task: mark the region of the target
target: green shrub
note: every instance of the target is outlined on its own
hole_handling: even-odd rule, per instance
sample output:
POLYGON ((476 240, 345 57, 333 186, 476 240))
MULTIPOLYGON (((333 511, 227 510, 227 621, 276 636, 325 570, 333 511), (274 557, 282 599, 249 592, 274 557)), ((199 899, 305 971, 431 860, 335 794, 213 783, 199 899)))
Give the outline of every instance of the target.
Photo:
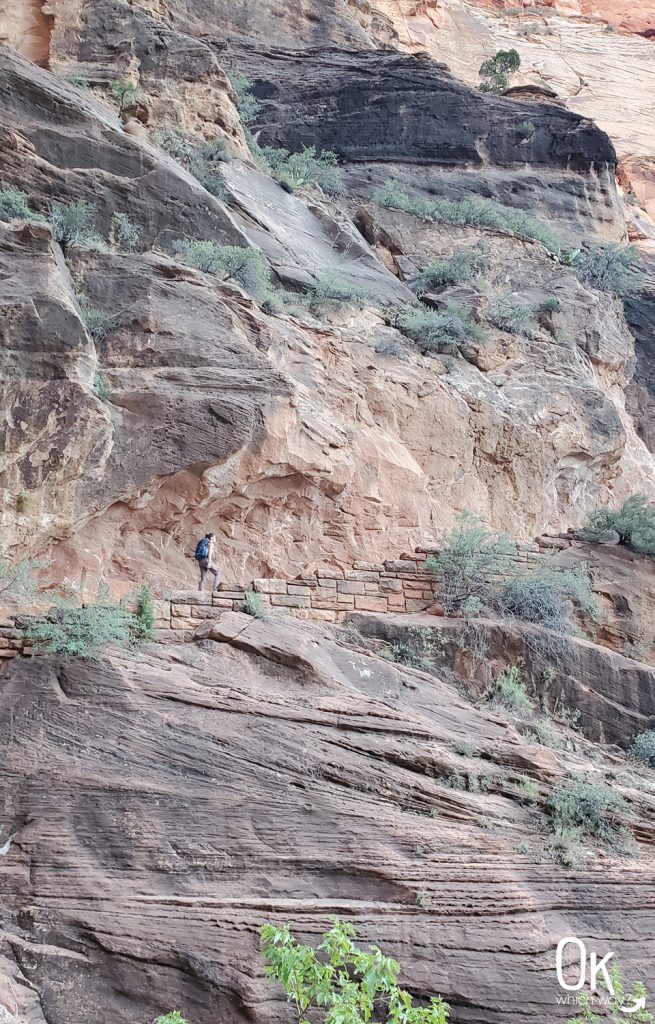
POLYGON ((521 63, 520 55, 515 48, 508 50, 498 50, 494 56, 483 63, 479 70, 479 75, 483 80, 480 86, 480 90, 485 92, 502 93, 508 88, 508 75, 517 71, 521 63))
POLYGON ((102 246, 102 241, 95 232, 95 224, 96 208, 86 200, 77 200, 67 204, 53 204, 50 218, 55 240, 59 242, 64 249, 79 246, 102 246))
POLYGON ((455 773, 445 778, 443 783, 449 788, 480 793, 487 792, 493 787, 493 780, 488 776, 470 772, 471 773, 455 773))
POLYGON ((429 222, 443 222, 461 225, 484 226, 520 237, 540 241, 549 252, 561 259, 564 254, 561 241, 546 222, 523 211, 506 206, 495 200, 473 195, 460 200, 451 200, 440 198, 426 198, 407 192, 388 180, 373 196, 373 201, 379 205, 398 210, 417 216, 429 222))
POLYGON ((83 91, 88 91, 90 88, 90 83, 78 70, 70 69, 63 73, 61 77, 71 85, 83 91))
POLYGON ((83 321, 88 332, 95 342, 101 341, 106 337, 113 319, 102 311, 90 306, 86 297, 82 295, 78 295, 78 300, 83 321))
POLYGON ((256 163, 265 173, 269 174, 282 184, 286 184, 291 191, 304 185, 314 183, 320 186, 328 195, 337 196, 343 194, 344 188, 342 174, 338 166, 338 158, 334 152, 326 150, 317 152, 315 147, 305 147, 297 153, 291 153, 282 147, 260 146, 255 140, 249 139, 250 147, 256 163))
POLYGON ((236 106, 244 127, 250 125, 255 119, 261 107, 260 103, 252 93, 252 81, 246 76, 234 68, 227 74, 236 96, 236 106))
POLYGON ((2 187, 0 190, 0 220, 10 222, 14 220, 27 220, 43 222, 47 219, 41 215, 35 212, 30 208, 28 195, 24 192, 16 188, 10 187, 2 187))
POLYGON ((133 648, 140 640, 141 628, 137 617, 120 606, 111 602, 103 595, 101 602, 78 607, 57 607, 52 609, 47 618, 31 622, 25 630, 26 639, 40 652, 92 658, 98 657, 106 647, 112 644, 129 649, 133 648))
POLYGON ((513 782, 513 789, 520 803, 525 803, 532 806, 537 804, 540 793, 540 787, 536 780, 526 776, 521 776, 513 782))
POLYGON ((572 569, 559 568, 546 563, 528 573, 517 573, 503 583, 498 601, 501 613, 529 622, 541 625, 556 632, 575 634, 577 630, 571 619, 571 606, 573 602, 586 613, 594 617, 597 613, 597 606, 593 595, 589 573, 586 566, 579 566, 572 569))
POLYGON ((560 312, 562 308, 562 305, 560 300, 554 297, 549 297, 540 303, 538 308, 541 313, 549 313, 560 312))
POLYGON ((534 705, 526 690, 519 667, 515 665, 507 668, 498 676, 487 691, 486 696, 493 708, 504 711, 512 715, 521 716, 526 716, 532 713, 534 705))
POLYGON ((155 615, 153 594, 151 589, 148 584, 142 583, 138 590, 136 597, 136 635, 139 640, 148 641, 154 639, 155 625, 155 615))
POLYGON ((502 293, 492 298, 489 303, 488 318, 491 324, 501 330, 514 334, 518 334, 530 337, 532 333, 533 317, 533 310, 510 293, 502 293))
POLYGON ((586 836, 598 839, 607 845, 618 848, 625 848, 628 835, 617 819, 619 815, 624 814, 630 809, 622 796, 603 783, 591 782, 580 777, 575 776, 559 784, 552 792, 548 800, 548 808, 551 818, 551 824, 555 834, 563 834, 569 838, 586 836))
POLYGON ((265 297, 269 289, 270 271, 260 252, 252 247, 242 247, 226 245, 219 245, 211 241, 204 240, 183 241, 179 240, 173 243, 173 252, 180 261, 202 271, 214 274, 224 281, 233 281, 239 284, 256 299, 265 297))
POLYGON ((516 546, 507 534, 488 530, 474 514, 464 511, 456 516, 456 526, 445 534, 440 552, 426 560, 426 567, 434 572, 437 578, 440 598, 447 613, 463 608, 471 598, 481 601, 489 600, 499 582, 512 567, 511 557, 516 551, 516 546))
POLYGON ((174 159, 181 163, 185 163, 191 159, 193 148, 187 139, 180 135, 172 129, 167 127, 161 127, 154 130, 153 136, 156 143, 169 155, 174 159))
POLYGON ((398 316, 397 325, 406 335, 416 342, 424 353, 446 353, 460 350, 471 344, 482 344, 487 336, 477 323, 469 310, 453 302, 447 302, 443 310, 438 311, 427 307, 409 308, 398 316))
POLYGON ((440 653, 443 646, 443 635, 436 628, 411 626, 407 631, 406 637, 391 644, 388 656, 395 662, 419 669, 429 668, 440 653))
POLYGON ((454 745, 454 752, 461 756, 472 757, 477 757, 481 756, 480 750, 476 745, 466 741, 457 741, 454 745))
POLYGON ((334 272, 327 272, 316 276, 315 280, 308 292, 310 308, 320 313, 343 310, 349 307, 353 309, 362 309, 369 304, 373 304, 378 300, 374 294, 350 281, 345 277, 334 272))
POLYGON ((255 618, 264 618, 266 613, 261 594, 251 589, 247 589, 245 593, 244 600, 241 609, 243 612, 255 618))
POLYGON ((187 168, 206 189, 217 198, 224 198, 226 194, 225 184, 222 173, 222 165, 232 159, 225 141, 220 137, 195 143, 191 140, 180 135, 171 128, 158 128, 154 133, 154 138, 158 145, 173 158, 187 168))
POLYGON ((563 738, 557 728, 547 719, 541 719, 533 722, 529 728, 523 732, 524 737, 529 741, 553 749, 562 749, 564 745, 563 738))
MULTIPOLYGON (((600 999, 598 993, 593 1000, 590 993, 583 991, 577 993, 578 1012, 574 1018, 569 1018, 565 1024, 625 1024, 628 1019, 644 1024, 653 1024, 655 1018, 647 1009, 636 1009, 639 1004, 645 1006, 648 1001, 648 992, 643 982, 637 981, 630 987, 625 980, 622 968, 617 962, 609 967, 612 990, 603 1000, 602 1017, 595 1013, 593 1007, 599 1005, 600 999), (636 1011, 628 1009, 629 1018, 624 1015, 623 1008, 635 1007, 636 1011)), ((601 989, 608 990, 601 971, 599 978, 601 989)), ((612 27, 607 25, 605 30, 612 27)))
POLYGON ((330 928, 316 947, 299 945, 287 926, 267 924, 262 927, 261 934, 266 977, 282 985, 301 1023, 309 1018, 316 1024, 346 1024, 369 1020, 375 1007, 375 1021, 386 1024, 446 1024, 449 1006, 439 997, 422 998, 420 1006, 415 1006, 412 996, 398 986, 399 964, 375 946, 365 948, 355 945, 356 933, 353 925, 334 917, 330 928))
POLYGON ((31 503, 31 496, 29 492, 25 490, 21 490, 16 497, 16 509, 19 514, 23 514, 27 512, 31 503))
POLYGON ((623 504, 618 510, 603 508, 592 513, 580 533, 583 538, 592 542, 603 542, 615 531, 619 536, 620 543, 642 553, 655 554, 655 504, 650 503, 644 494, 633 494, 623 504))
POLYGON ((188 1024, 188 1022, 179 1011, 173 1011, 164 1015, 157 1017, 153 1023, 154 1024, 188 1024))
POLYGON ((410 282, 410 287, 419 297, 435 287, 447 285, 457 285, 470 280, 481 268, 483 264, 482 258, 476 250, 467 249, 454 253, 451 257, 432 262, 410 282))
POLYGON ((646 730, 635 737, 630 748, 629 755, 633 760, 640 761, 655 769, 655 730, 646 730))
POLYGON ((518 135, 521 139, 527 139, 534 135, 536 128, 533 122, 528 120, 519 123, 516 130, 518 135))
POLYGON ((132 82, 125 80, 116 80, 109 83, 109 89, 117 102, 119 107, 119 112, 122 112, 133 100, 136 94, 136 87, 132 82))
POLYGON ((34 575, 36 570, 41 567, 41 563, 28 557, 11 560, 4 555, 0 554, 0 602, 11 601, 28 601, 32 599, 36 590, 36 585, 34 575))
POLYGON ((619 296, 625 295, 641 290, 644 280, 642 270, 643 262, 636 246, 612 243, 607 245, 596 246, 582 252, 578 255, 573 265, 580 280, 590 287, 619 296))
POLYGON ((112 232, 115 242, 120 250, 129 252, 134 251, 137 247, 139 239, 139 230, 125 213, 114 213, 112 217, 112 232))

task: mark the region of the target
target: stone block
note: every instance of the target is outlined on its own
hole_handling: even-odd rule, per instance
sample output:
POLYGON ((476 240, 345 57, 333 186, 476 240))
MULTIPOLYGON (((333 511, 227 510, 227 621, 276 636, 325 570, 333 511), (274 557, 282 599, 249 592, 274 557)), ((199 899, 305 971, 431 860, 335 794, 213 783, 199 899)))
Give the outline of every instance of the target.
POLYGON ((383 563, 363 561, 362 560, 353 562, 353 570, 357 570, 373 572, 380 572, 384 570, 384 566, 383 563))
POLYGON ((378 586, 380 591, 385 593, 390 592, 402 593, 403 585, 401 580, 397 578, 389 578, 385 577, 380 579, 378 586))
POLYGON ((368 594, 379 594, 380 590, 379 581, 374 583, 364 583, 365 593, 368 594))
POLYGON ((275 594, 271 596, 271 604, 274 606, 293 608, 310 608, 310 601, 309 597, 290 595, 277 595, 275 594))
POLYGON ((425 581, 409 580, 403 580, 402 583, 404 591, 411 593, 414 591, 422 591, 425 587, 425 581))
POLYGON ((16 657, 18 653, 15 649, 4 648, 0 648, 0 658, 4 659, 8 659, 16 657))
MULTIPOLYGON (((222 601, 228 600, 232 601, 237 600, 243 602, 245 595, 245 590, 232 589, 223 591, 214 592, 212 600, 212 604, 215 606, 222 601)), ((267 599, 265 594, 261 596, 263 600, 267 599)))
POLYGON ((340 606, 337 604, 336 598, 332 599, 324 598, 326 599, 319 598, 312 600, 311 605, 313 610, 338 610, 340 606))
POLYGON ((415 560, 403 559, 397 560, 386 560, 384 564, 386 572, 416 572, 417 564, 415 560))
POLYGON ((313 575, 299 575, 295 577, 293 581, 289 581, 289 585, 292 586, 300 585, 314 590, 318 585, 316 577, 313 575))
POLYGON ((318 580, 323 579, 329 579, 338 580, 344 578, 344 574, 342 570, 317 570, 316 575, 318 580))
POLYGON ((327 589, 336 590, 338 581, 335 579, 329 579, 319 579, 317 582, 318 586, 317 589, 327 589))
POLYGON ((9 639, 15 639, 20 638, 21 634, 19 630, 13 627, 8 628, 4 627, 0 629, 0 636, 9 639))
POLYGON ((252 587, 256 592, 264 594, 286 594, 288 585, 286 581, 281 579, 257 579, 252 582, 252 587))
POLYGON ((386 597, 356 596, 354 600, 356 610, 379 612, 384 612, 388 610, 388 603, 386 597))
POLYGON ((171 621, 171 626, 172 630, 180 630, 193 629, 198 621, 190 617, 172 616, 171 621))
POLYGON ((405 611, 406 604, 404 596, 402 594, 390 593, 387 598, 388 608, 391 611, 405 611))
POLYGON ((293 583, 289 583, 287 586, 287 592, 289 595, 310 597, 311 589, 305 585, 293 583))
POLYGON ((229 597, 223 598, 215 598, 212 607, 217 612, 224 609, 231 609, 236 605, 240 605, 243 599, 235 601, 233 598, 229 597))
MULTIPOLYGON (((216 618, 220 613, 220 609, 214 604, 211 606, 196 606, 192 609, 191 614, 192 618, 199 619, 207 619, 216 618)), ((231 606, 232 602, 231 600, 227 602, 231 606)))
POLYGON ((188 605, 197 604, 211 604, 212 595, 210 591, 176 591, 171 594, 171 603, 188 605))
POLYGON ((349 570, 344 573, 344 577, 346 580, 366 582, 377 582, 379 578, 379 572, 364 571, 358 570, 349 570))
POLYGON ((166 618, 155 618, 154 623, 154 629, 166 629, 170 628, 170 616, 166 618))
MULTIPOLYGON (((171 616, 180 617, 190 617, 192 613, 192 607, 201 607, 200 605, 196 605, 173 603, 171 606, 171 616)), ((208 605, 212 605, 210 601, 208 605)))
POLYGON ((363 582, 347 580, 339 581, 338 580, 337 587, 338 594, 365 595, 365 585, 363 582))
POLYGON ((406 610, 408 613, 424 611, 432 603, 431 600, 421 599, 413 599, 407 598, 405 602, 406 610))
POLYGON ((154 613, 156 618, 170 618, 171 610, 171 602, 167 600, 155 599, 153 602, 154 613))

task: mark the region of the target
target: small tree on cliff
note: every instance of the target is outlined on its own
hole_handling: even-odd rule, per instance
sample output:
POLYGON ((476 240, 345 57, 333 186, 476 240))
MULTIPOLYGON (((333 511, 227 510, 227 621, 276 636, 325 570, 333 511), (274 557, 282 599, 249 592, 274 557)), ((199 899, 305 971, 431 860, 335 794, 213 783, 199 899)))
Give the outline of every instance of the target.
POLYGON ((398 986, 399 964, 374 945, 364 950, 355 943, 356 933, 353 924, 332 917, 332 928, 325 932, 318 946, 299 945, 287 926, 267 924, 262 927, 261 933, 267 978, 281 982, 294 1009, 299 1024, 307 1024, 307 1013, 317 1010, 323 1024, 361 1024, 377 1022, 388 1024, 447 1024, 449 1006, 438 996, 430 997, 428 1006, 415 1006, 410 994, 398 986))
POLYGON ((508 75, 517 71, 521 62, 520 56, 516 49, 500 50, 493 57, 483 62, 479 70, 479 75, 483 80, 480 86, 480 90, 485 92, 502 93, 508 88, 508 75))
POLYGON ((488 530, 474 514, 467 510, 457 515, 457 525, 445 534, 440 552, 426 560, 426 567, 434 571, 438 580, 439 596, 447 613, 489 601, 495 593, 500 582, 513 568, 512 557, 516 552, 516 546, 508 534, 488 530))
POLYGON ((650 503, 644 494, 635 494, 627 498, 621 507, 616 510, 601 508, 592 513, 580 533, 585 540, 598 543, 606 542, 617 534, 620 543, 642 553, 655 554, 655 504, 650 503))

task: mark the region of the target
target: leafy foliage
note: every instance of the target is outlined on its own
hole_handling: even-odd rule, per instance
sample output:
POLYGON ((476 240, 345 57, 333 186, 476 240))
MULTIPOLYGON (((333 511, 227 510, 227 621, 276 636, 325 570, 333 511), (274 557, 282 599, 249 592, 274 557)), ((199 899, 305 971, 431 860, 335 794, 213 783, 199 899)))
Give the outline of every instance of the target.
POLYGON ((651 768, 655 768, 655 730, 646 730, 635 737, 630 748, 629 754, 632 759, 645 763, 651 768))
POLYGON ((0 220, 4 221, 21 220, 29 220, 33 221, 44 222, 46 218, 32 210, 29 203, 29 197, 25 192, 13 187, 2 187, 0 190, 0 220))
POLYGON ((619 536, 620 543, 642 553, 655 554, 655 505, 650 503, 645 495, 637 493, 629 497, 618 510, 605 508, 597 510, 591 514, 581 532, 583 538, 592 542, 604 542, 614 530, 619 536))
POLYGON ((502 293, 492 298, 489 305, 488 318, 491 324, 508 333, 519 334, 530 337, 532 333, 533 315, 533 310, 510 293, 502 293))
POLYGON ((217 198, 224 198, 226 191, 221 167, 232 158, 224 140, 218 136, 211 140, 203 140, 199 143, 180 135, 172 129, 165 127, 156 129, 154 135, 155 141, 166 152, 190 171, 207 190, 217 198))
POLYGON ((228 74, 229 79, 236 95, 236 105, 243 125, 248 126, 254 121, 261 107, 260 103, 252 93, 252 81, 246 76, 234 68, 228 74))
POLYGON ((593 596, 590 577, 586 566, 579 566, 572 569, 563 569, 546 563, 531 572, 515 574, 503 584, 500 596, 500 607, 505 614, 530 622, 542 625, 558 632, 575 633, 575 628, 570 619, 570 605, 573 601, 586 613, 594 616, 597 612, 597 606, 593 596))
POLYGON ((489 600, 501 580, 512 568, 511 556, 516 552, 515 544, 507 534, 488 530, 476 516, 467 510, 457 516, 456 526, 445 534, 441 550, 437 555, 427 558, 425 566, 434 572, 438 581, 440 598, 448 613, 462 608, 472 599, 479 601, 489 600))
POLYGON ((598 290, 621 296, 638 291, 643 287, 642 260, 636 245, 623 245, 612 243, 606 245, 592 247, 580 253, 573 264, 577 274, 582 282, 598 290))
POLYGON ((261 146, 253 139, 249 139, 249 144, 255 160, 262 170, 274 177, 277 181, 288 186, 291 191, 304 185, 314 183, 320 186, 328 195, 337 196, 342 194, 344 189, 342 174, 339 168, 336 154, 328 150, 318 152, 314 146, 306 147, 294 154, 281 147, 261 146))
POLYGON ((481 269, 483 262, 478 251, 470 249, 465 249, 454 253, 451 257, 432 262, 411 281, 410 286, 417 295, 421 296, 435 287, 446 285, 457 285, 469 280, 481 269))
POLYGON ((119 112, 122 112, 132 101, 136 94, 136 86, 131 82, 127 80, 114 80, 109 85, 110 91, 119 105, 119 112))
POLYGON ((503 710, 513 715, 527 715, 532 712, 534 705, 525 688, 519 666, 513 665, 505 669, 496 679, 488 690, 486 695, 492 706, 499 710, 503 710))
MULTIPOLYGON (((567 1024, 625 1024, 628 1019, 638 1024, 654 1024, 655 1018, 646 1008, 631 1012, 629 1018, 620 1011, 622 1007, 634 1007, 643 999, 648 997, 647 989, 641 981, 635 981, 631 987, 626 984, 622 968, 617 962, 608 968, 613 990, 605 1004, 602 1018, 593 1011, 590 994, 583 991, 578 994, 578 1005, 581 1012, 574 1017, 567 1020, 567 1024)), ((601 972, 598 979, 602 987, 607 988, 601 972)))
POLYGON ((111 396, 111 391, 102 372, 96 371, 94 377, 93 389, 97 398, 104 402, 110 401, 111 396))
POLYGON ((439 997, 431 997, 427 1006, 416 1006, 410 994, 398 986, 399 964, 391 958, 385 956, 376 945, 364 950, 355 943, 356 933, 353 924, 332 917, 332 925, 316 948, 298 943, 287 926, 264 925, 261 930, 266 977, 281 983, 294 1007, 299 1024, 306 1024, 309 1016, 315 1021, 322 1020, 324 1024, 365 1024, 370 1021, 392 1024, 447 1024, 449 1006, 439 997))
POLYGON ((138 589, 136 597, 136 630, 137 638, 144 641, 152 640, 154 638, 155 622, 155 615, 153 594, 151 588, 144 582, 138 589))
POLYGON ((628 833, 619 823, 618 816, 627 812, 630 808, 622 796, 603 783, 591 782, 579 776, 575 776, 558 785, 549 796, 548 803, 552 826, 555 833, 577 838, 585 836, 598 839, 605 844, 620 849, 627 845, 628 833))
POLYGON ((173 243, 173 252, 183 263, 205 272, 215 274, 223 281, 233 281, 239 284, 255 298, 263 298, 268 292, 270 273, 268 266, 259 251, 251 247, 242 247, 226 245, 222 246, 208 240, 199 240, 185 241, 179 240, 173 243))
POLYGON ((40 563, 28 557, 12 560, 0 554, 0 601, 7 601, 30 600, 34 595, 36 587, 34 580, 34 571, 40 567, 40 563))
POLYGON ((517 133, 521 139, 527 139, 531 137, 536 130, 536 128, 533 122, 528 120, 521 122, 517 125, 517 133))
POLYGON ((134 251, 137 247, 139 239, 139 230, 125 213, 114 213, 112 217, 112 233, 115 241, 119 249, 128 252, 134 251))
POLYGON ((79 295, 78 300, 83 321, 90 336, 97 342, 102 341, 106 336, 113 319, 110 316, 90 305, 85 295, 79 295))
POLYGON ((107 646, 112 644, 129 649, 134 648, 143 637, 143 626, 138 617, 110 600, 105 588, 100 586, 97 602, 80 607, 73 607, 63 603, 52 608, 46 618, 31 621, 25 631, 25 636, 38 651, 42 652, 89 658, 97 658, 107 646))
POLYGON ((548 719, 540 719, 534 721, 529 728, 523 732, 524 737, 529 741, 553 749, 561 749, 564 745, 564 741, 560 732, 552 722, 548 719))
POLYGON ((102 245, 102 241, 95 232, 95 221, 96 211, 94 206, 86 200, 76 200, 67 204, 53 204, 50 216, 54 237, 65 249, 77 246, 93 246, 102 245))
POLYGON ((523 211, 506 206, 494 200, 473 195, 460 200, 450 200, 442 198, 427 198, 406 192, 388 180, 373 196, 373 201, 382 206, 403 211, 431 222, 441 222, 463 225, 484 226, 521 237, 540 241, 549 252, 561 259, 564 255, 561 241, 546 222, 523 211))
POLYGON ((245 593, 244 600, 241 609, 243 612, 256 618, 265 618, 265 609, 261 595, 257 592, 251 589, 247 589, 245 593))
POLYGON ((374 304, 377 300, 376 296, 369 291, 355 284, 342 275, 332 272, 317 275, 308 293, 310 307, 319 314, 328 312, 341 310, 350 307, 354 309, 362 309, 368 304, 374 304))
POLYGON ((190 1024, 182 1015, 179 1011, 172 1011, 156 1018, 153 1024, 190 1024))
POLYGON ((546 313, 560 312, 562 308, 561 301, 555 297, 549 297, 540 303, 538 308, 539 312, 546 313))
POLYGON ((423 352, 440 353, 458 351, 470 344, 482 344, 485 339, 485 334, 468 309, 453 302, 447 302, 443 310, 436 310, 425 307, 410 308, 400 314, 397 320, 398 327, 417 343, 423 352))
POLYGON ((439 630, 428 627, 410 626, 404 639, 397 640, 389 646, 389 657, 395 662, 419 669, 429 668, 431 664, 439 654, 443 645, 444 639, 439 630))
POLYGON ((480 90, 485 92, 502 93, 508 88, 508 75, 517 71, 521 62, 520 56, 516 49, 498 50, 494 56, 482 63, 478 73, 483 80, 480 86, 480 90))

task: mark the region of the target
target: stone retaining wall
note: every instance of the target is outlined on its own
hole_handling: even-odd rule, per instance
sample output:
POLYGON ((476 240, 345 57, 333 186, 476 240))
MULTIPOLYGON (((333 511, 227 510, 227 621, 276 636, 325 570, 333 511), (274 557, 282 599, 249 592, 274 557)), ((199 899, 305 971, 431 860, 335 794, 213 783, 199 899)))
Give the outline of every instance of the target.
MULTIPOLYGON (((190 640, 202 620, 216 618, 225 610, 243 610, 247 590, 253 590, 264 609, 291 614, 297 617, 326 621, 338 621, 352 611, 368 611, 388 613, 413 613, 425 611, 436 602, 433 574, 425 568, 426 559, 440 550, 435 545, 416 548, 414 553, 380 563, 359 560, 349 569, 320 569, 292 580, 276 579, 256 579, 245 585, 223 582, 217 592, 175 591, 168 600, 155 600, 156 638, 159 642, 190 640)), ((19 653, 30 654, 15 622, 20 616, 39 610, 34 607, 0 617, 0 658, 10 658, 19 653)), ((576 542, 571 534, 541 537, 536 542, 519 544, 516 561, 523 565, 534 564, 554 549, 564 549, 576 542)))

